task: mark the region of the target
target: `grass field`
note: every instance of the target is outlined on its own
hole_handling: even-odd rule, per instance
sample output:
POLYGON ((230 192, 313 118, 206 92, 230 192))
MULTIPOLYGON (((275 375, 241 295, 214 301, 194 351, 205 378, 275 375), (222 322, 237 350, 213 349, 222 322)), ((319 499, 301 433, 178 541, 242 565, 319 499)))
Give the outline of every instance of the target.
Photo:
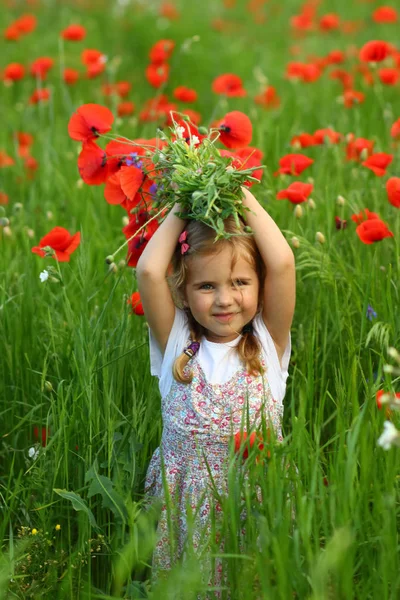
POLYGON ((126 211, 105 201, 102 186, 88 186, 80 178, 76 162, 81 145, 69 138, 67 126, 72 113, 84 103, 108 106, 116 116, 110 135, 152 139, 167 120, 165 114, 152 121, 144 113, 146 102, 163 94, 180 109, 194 109, 205 127, 232 110, 247 113, 253 124, 252 146, 264 152, 262 182, 251 189, 282 230, 296 253, 297 301, 292 333, 293 346, 283 422, 284 443, 273 448, 267 468, 248 458, 249 487, 239 480, 222 509, 232 599, 397 599, 400 592, 399 531, 399 450, 378 445, 386 419, 399 426, 396 406, 378 409, 377 392, 399 393, 399 373, 383 367, 397 364, 390 347, 400 349, 400 193, 399 132, 400 50, 397 23, 373 14, 381 5, 367 0, 276 1, 214 0, 168 3, 137 1, 2 2, 0 169, 0 598, 113 598, 194 599, 202 593, 197 560, 183 570, 177 567, 166 581, 151 589, 150 567, 157 515, 143 510, 144 475, 162 432, 158 383, 150 374, 147 324, 127 301, 136 290, 135 269, 126 265, 126 246, 109 266, 104 260, 125 242, 126 211), (82 236, 68 263, 36 255, 31 250, 56 225, 82 236), (175 41, 168 79, 157 88, 145 76, 150 50, 161 38, 175 41), (353 216, 367 209, 379 215, 386 236, 369 244, 361 239, 353 216), (275 175, 281 156, 301 152, 315 161, 301 176, 275 175), (246 96, 213 93, 213 79, 227 72, 240 76, 246 96), (314 184, 310 199, 299 204, 276 198, 276 194, 298 180, 314 184), (359 50, 372 39, 391 43, 383 62, 361 60, 359 50), (238 553, 237 528, 241 484, 246 496, 246 554, 238 553), (389 165, 377 174, 362 163, 379 153, 392 156, 389 165), (87 37, 72 42, 59 35, 70 24, 82 24, 87 37), (195 89, 198 99, 190 105, 173 98, 178 85, 195 89), (47 70, 29 74, 32 63, 43 56, 55 61, 47 70), (95 48, 100 56, 90 66, 82 64, 82 50, 95 48), (121 81, 132 85, 126 97, 109 91, 121 81), (64 81, 64 68, 76 69, 79 79, 73 84, 64 81), (252 495, 258 482, 268 500, 260 506, 252 495), (132 113, 122 117, 120 102, 133 102, 132 113), (312 144, 304 148, 305 138, 292 139, 305 133, 314 135, 312 144), (38 92, 48 90, 48 99, 38 100, 38 92), (43 283, 39 276, 46 269, 50 276, 43 283), (283 464, 292 465, 285 477, 283 464), (395 191, 387 193, 389 179, 395 191))

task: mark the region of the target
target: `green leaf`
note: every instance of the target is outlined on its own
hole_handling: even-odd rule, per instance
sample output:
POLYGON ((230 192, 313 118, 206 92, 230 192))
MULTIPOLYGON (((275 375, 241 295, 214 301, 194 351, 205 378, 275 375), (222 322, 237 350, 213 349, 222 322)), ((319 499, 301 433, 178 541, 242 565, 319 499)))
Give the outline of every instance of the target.
POLYGON ((101 531, 97 524, 94 516, 92 512, 80 495, 74 492, 68 491, 64 489, 53 489, 53 491, 63 498, 71 501, 73 508, 77 511, 82 511, 88 516, 90 524, 96 531, 101 531))
POLYGON ((124 523, 126 523, 128 519, 128 513, 123 499, 114 489, 112 481, 107 477, 99 474, 97 470, 97 462, 96 460, 85 475, 85 483, 91 481, 91 482, 88 492, 88 499, 95 495, 100 494, 102 498, 102 506, 112 511, 116 518, 124 523))

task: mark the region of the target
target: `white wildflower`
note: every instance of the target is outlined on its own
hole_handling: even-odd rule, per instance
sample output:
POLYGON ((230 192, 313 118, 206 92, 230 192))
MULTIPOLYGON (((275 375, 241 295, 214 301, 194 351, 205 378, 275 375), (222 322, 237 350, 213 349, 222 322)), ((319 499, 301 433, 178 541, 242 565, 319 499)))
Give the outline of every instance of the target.
POLYGON ((42 283, 46 281, 49 277, 49 272, 46 270, 45 270, 41 272, 39 276, 42 283))
POLYGON ((28 453, 29 458, 33 459, 31 460, 36 460, 39 454, 39 450, 34 447, 30 447, 32 448, 29 448, 28 453))
POLYGON ((389 421, 384 421, 384 431, 378 440, 377 444, 385 450, 389 450, 393 444, 400 447, 400 433, 393 424, 393 423, 389 421))
POLYGON ((183 139, 183 133, 185 132, 185 128, 182 126, 178 126, 176 129, 176 134, 178 138, 183 139))
POLYGON ((199 138, 195 135, 192 135, 191 140, 191 144, 190 144, 192 147, 200 143, 200 142, 199 138))

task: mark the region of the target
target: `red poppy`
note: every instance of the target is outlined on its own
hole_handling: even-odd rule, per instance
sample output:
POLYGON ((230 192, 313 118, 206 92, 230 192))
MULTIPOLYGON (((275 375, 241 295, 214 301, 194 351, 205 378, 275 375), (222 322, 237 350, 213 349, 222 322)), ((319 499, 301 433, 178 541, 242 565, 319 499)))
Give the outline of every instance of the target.
POLYGON ((398 82, 400 75, 400 73, 398 69, 394 68, 383 68, 378 70, 378 76, 381 82, 386 85, 394 85, 398 82))
POLYGON ((50 90, 47 88, 41 88, 43 89, 38 89, 33 92, 29 99, 29 104, 37 104, 41 102, 49 100, 50 96, 50 90))
POLYGON ((287 174, 296 176, 300 175, 303 171, 314 163, 314 160, 302 154, 287 154, 279 160, 279 164, 280 168, 273 174, 276 176, 279 174, 287 174))
POLYGON ((8 204, 9 202, 9 198, 7 194, 5 192, 1 191, 0 192, 0 206, 3 206, 8 204))
POLYGON ((142 305, 139 292, 134 292, 131 296, 127 301, 127 304, 131 305, 133 313, 139 316, 143 316, 144 314, 143 305, 142 305))
POLYGON ((281 101, 274 86, 267 86, 263 91, 254 98, 255 103, 265 108, 275 108, 280 107, 281 101))
POLYGON ((381 6, 374 11, 372 15, 372 19, 377 23, 396 23, 398 19, 398 15, 397 10, 393 8, 388 6, 381 6))
POLYGON ((140 257, 152 236, 159 226, 157 219, 153 219, 149 224, 136 235, 134 234, 140 227, 146 223, 149 217, 147 212, 144 211, 133 216, 127 226, 122 230, 127 239, 128 239, 134 236, 128 243, 127 265, 132 267, 136 267, 140 257))
POLYGON ((43 258, 47 253, 42 249, 48 246, 54 250, 53 258, 55 258, 60 262, 69 262, 70 256, 80 244, 80 231, 73 235, 72 235, 65 229, 61 227, 55 227, 41 239, 38 246, 32 248, 32 252, 37 254, 43 258))
POLYGON ((289 79, 299 79, 306 83, 312 83, 319 79, 322 74, 322 68, 319 66, 313 63, 293 62, 289 62, 286 67, 285 77, 289 79))
MULTIPOLYGON (((263 155, 262 150, 250 146, 231 152, 227 150, 221 150, 220 153, 223 156, 227 156, 232 158, 231 166, 236 169, 239 170, 261 166, 261 162, 263 155)), ((252 177, 261 181, 263 173, 263 169, 257 169, 252 172, 252 177)), ((255 182, 249 180, 244 182, 244 186, 251 187, 255 182)))
POLYGON ((4 32, 3 36, 5 40, 10 41, 18 41, 21 35, 21 33, 15 25, 14 23, 9 26, 8 26, 4 32))
POLYGON ((155 64, 151 63, 152 64, 148 65, 145 72, 146 78, 150 85, 155 88, 158 88, 168 81, 170 66, 166 63, 159 63, 155 64))
POLYGON ((385 153, 375 153, 369 157, 361 164, 374 172, 374 174, 380 177, 385 175, 387 167, 389 166, 393 159, 393 155, 385 153))
POLYGON ((344 92, 343 97, 343 101, 344 105, 346 108, 350 108, 363 102, 364 102, 365 98, 365 94, 361 92, 354 90, 350 89, 346 89, 344 92))
POLYGON ((167 39, 162 39, 155 43, 152 47, 149 53, 149 57, 152 64, 162 64, 166 62, 170 58, 175 47, 175 41, 167 39))
POLYGON ((384 405, 385 407, 386 405, 385 414, 388 419, 392 414, 392 410, 385 404, 387 403, 382 403, 382 396, 387 395, 388 395, 392 398, 390 398, 391 402, 395 402, 398 405, 400 402, 400 392, 395 393, 389 392, 383 390, 379 390, 376 394, 376 401, 377 407, 380 411, 384 405))
POLYGON ((5 67, 3 77, 4 81, 16 81, 20 80, 24 77, 25 73, 25 69, 23 65, 19 63, 10 63, 5 67))
POLYGON ((368 220, 378 219, 380 218, 378 214, 371 211, 368 210, 370 209, 365 208, 365 209, 361 211, 357 214, 352 214, 351 219, 357 224, 361 224, 363 221, 368 220))
POLYGON ((77 70, 70 68, 65 68, 63 74, 63 78, 64 82, 68 85, 72 85, 76 83, 78 81, 79 77, 79 73, 77 70))
POLYGON ((81 25, 77 24, 72 24, 64 29, 60 34, 63 39, 69 41, 79 41, 83 40, 86 36, 86 28, 81 25))
POLYGON ((233 111, 226 114, 222 120, 218 123, 217 127, 220 132, 220 140, 227 148, 244 148, 250 144, 252 137, 252 125, 248 116, 239 111, 233 111))
POLYGON ((132 87, 130 82, 126 81, 120 81, 115 83, 115 91, 118 96, 122 98, 125 98, 129 93, 132 87))
POLYGON ((88 79, 92 79, 97 77, 105 71, 106 63, 106 59, 103 55, 97 62, 87 65, 86 73, 85 74, 88 79))
POLYGON ((400 209, 400 177, 390 177, 386 183, 386 187, 388 199, 389 203, 395 207, 400 209))
POLYGON ((119 178, 121 187, 124 193, 128 199, 132 200, 138 191, 143 182, 145 176, 142 170, 134 165, 120 167, 121 168, 119 172, 120 177, 119 178))
POLYGON ((368 156, 372 155, 375 142, 364 138, 355 138, 353 134, 350 134, 350 139, 348 143, 346 148, 346 152, 347 160, 360 160, 361 156, 361 153, 368 156))
POLYGON ((109 174, 106 152, 95 144, 92 140, 82 143, 82 149, 78 157, 78 167, 80 175, 84 182, 90 185, 99 185, 105 182, 110 173, 109 174))
POLYGON ((331 50, 326 57, 326 62, 329 64, 340 64, 344 62, 345 60, 345 55, 343 51, 339 50, 331 50))
POLYGON ((287 189, 282 190, 277 193, 277 199, 288 199, 291 203, 295 204, 299 204, 305 202, 311 193, 313 189, 313 184, 308 184, 301 182, 297 181, 290 184, 287 189))
POLYGON ((400 137, 400 118, 396 120, 391 127, 390 133, 391 137, 396 138, 400 137))
POLYGON ((385 41, 373 40, 366 43, 361 49, 359 55, 359 59, 363 62, 380 62, 384 60, 388 55, 390 50, 389 44, 385 41))
POLYGON ((117 108, 117 113, 118 117, 120 117, 129 116, 133 114, 135 110, 135 106, 133 102, 131 101, 126 101, 118 103, 117 108))
POLYGON ((191 122, 195 124, 195 125, 199 125, 200 124, 202 120, 202 116, 199 112, 189 108, 184 108, 181 112, 189 117, 191 122))
POLYGON ((78 141, 86 142, 97 137, 100 134, 108 132, 111 128, 114 118, 112 112, 106 107, 96 104, 85 104, 80 106, 72 116, 68 124, 68 132, 71 138, 78 141))
POLYGON ((43 427, 39 428, 38 426, 34 426, 33 430, 33 434, 35 441, 41 441, 41 445, 46 448, 48 437, 49 439, 50 433, 50 429, 45 427, 43 427))
POLYGON ((341 82, 343 86, 344 89, 350 89, 353 87, 354 77, 347 71, 343 69, 336 69, 332 71, 331 71, 329 75, 330 79, 337 80, 341 82))
POLYGON ((346 228, 347 226, 347 220, 344 220, 337 216, 335 216, 335 225, 336 229, 341 230, 346 228))
POLYGON ((366 244, 371 244, 382 240, 388 237, 394 237, 393 233, 389 230, 386 224, 379 218, 375 219, 364 221, 356 227, 356 232, 362 242, 366 244))
POLYGON ((331 144, 336 144, 340 142, 342 138, 342 134, 339 133, 330 128, 320 129, 315 131, 313 135, 316 144, 319 145, 326 143, 327 139, 331 144))
POLYGON ((109 204, 116 205, 120 205, 124 203, 127 199, 126 194, 123 192, 120 181, 120 172, 117 172, 108 177, 106 183, 104 190, 104 196, 106 200, 109 204))
MULTIPOLYGON (((252 432, 249 437, 248 434, 245 430, 244 432, 238 431, 234 436, 234 450, 236 454, 241 453, 242 459, 247 459, 249 454, 249 446, 251 450, 256 442, 258 442, 257 447, 260 451, 264 449, 264 442, 262 437, 260 433, 252 432)), ((267 437, 270 438, 270 434, 267 430, 267 437)), ((268 457, 270 457, 270 451, 268 451, 268 457)))
POLYGON ((4 168, 9 166, 13 166, 15 163, 14 159, 8 155, 5 151, 1 150, 0 151, 0 168, 4 168))
POLYGON ((33 62, 30 67, 30 73, 32 76, 37 77, 42 80, 46 78, 48 71, 52 68, 54 64, 54 60, 49 57, 40 57, 33 62))
POLYGON ((166 95, 162 94, 157 97, 148 99, 143 106, 143 110, 140 112, 139 117, 140 120, 146 122, 157 121, 161 119, 165 119, 170 113, 170 111, 177 111, 177 105, 173 103, 170 103, 166 95))
POLYGON ((173 94, 176 99, 182 102, 184 102, 191 103, 196 101, 197 99, 197 93, 194 89, 188 88, 184 86, 180 86, 176 88, 175 89, 173 93, 173 94))
POLYGON ((84 65, 88 66, 89 65, 95 64, 102 60, 104 56, 102 52, 96 49, 84 49, 81 54, 81 61, 84 65))
POLYGON ((212 91, 217 94, 224 95, 231 97, 243 97, 247 95, 246 91, 242 86, 242 80, 239 76, 230 73, 226 73, 217 77, 213 80, 212 87, 212 91))
POLYGON ((162 2, 162 3, 159 9, 159 14, 163 17, 170 20, 175 20, 179 19, 180 15, 179 11, 176 9, 175 5, 170 2, 162 2))
POLYGON ((30 33, 34 31, 37 25, 37 19, 35 15, 29 14, 22 14, 14 23, 14 25, 20 33, 20 34, 25 35, 30 33))
POLYGON ((340 20, 339 16, 335 13, 329 13, 325 15, 324 15, 320 18, 319 25, 320 29, 323 31, 329 31, 334 30, 339 28, 340 24, 340 20))
POLYGON ((293 137, 291 140, 290 145, 296 148, 304 148, 315 145, 316 143, 314 136, 314 135, 306 133, 303 133, 293 137))

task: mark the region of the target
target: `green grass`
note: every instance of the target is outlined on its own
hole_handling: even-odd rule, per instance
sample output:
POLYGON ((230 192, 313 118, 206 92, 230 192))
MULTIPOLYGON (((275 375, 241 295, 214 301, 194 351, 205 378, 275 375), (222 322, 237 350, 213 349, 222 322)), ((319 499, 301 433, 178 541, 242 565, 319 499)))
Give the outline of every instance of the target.
MULTIPOLYGON (((28 63, 39 56, 51 56, 57 61, 46 83, 53 91, 50 103, 31 106, 27 101, 36 84, 29 76, 11 87, 2 87, 0 148, 17 159, 15 166, 0 169, 0 187, 11 199, 0 211, 10 222, 9 230, 0 228, 0 540, 0 598, 171 598, 196 599, 201 590, 199 564, 194 558, 184 570, 178 567, 157 587, 150 588, 150 566, 157 514, 143 509, 143 485, 148 462, 159 442, 162 428, 157 380, 150 375, 147 326, 143 318, 130 313, 126 300, 137 289, 134 271, 119 263, 125 252, 117 255, 118 272, 109 271, 104 259, 125 241, 121 230, 124 211, 105 202, 101 187, 79 186, 76 159, 79 145, 68 138, 67 123, 74 109, 85 102, 107 103, 100 90, 103 80, 132 82, 131 98, 137 106, 135 118, 117 122, 112 133, 135 137, 154 137, 157 123, 141 123, 137 117, 145 100, 155 95, 143 76, 150 46, 161 37, 177 41, 171 62, 171 79, 163 91, 170 96, 177 85, 193 86, 200 95, 194 108, 202 113, 204 125, 229 110, 241 110, 250 115, 254 128, 253 144, 264 150, 266 169, 263 183, 252 190, 289 238, 296 235, 297 301, 292 333, 293 350, 285 402, 284 444, 274 448, 267 469, 249 459, 249 486, 239 479, 232 480, 232 492, 223 502, 222 526, 232 599, 397 599, 400 586, 398 542, 399 516, 399 474, 398 449, 387 452, 376 445, 386 416, 376 408, 375 394, 378 389, 399 390, 399 382, 383 371, 389 345, 400 348, 400 251, 400 213, 386 201, 385 181, 354 162, 345 162, 345 143, 312 147, 303 151, 316 162, 300 179, 313 178, 315 210, 306 205, 302 219, 295 219, 291 203, 275 200, 276 191, 285 187, 292 178, 273 178, 280 157, 290 151, 291 136, 326 126, 375 140, 375 150, 395 153, 387 175, 398 175, 399 152, 390 139, 390 126, 400 115, 397 108, 398 88, 367 86, 357 77, 355 88, 366 92, 366 102, 347 111, 337 100, 341 87, 325 75, 314 84, 293 83, 283 77, 292 44, 302 45, 301 59, 376 38, 396 42, 396 25, 375 25, 369 17, 374 5, 339 1, 322 3, 319 14, 336 11, 346 20, 364 19, 365 27, 354 37, 335 32, 328 35, 313 33, 300 40, 292 39, 288 23, 302 3, 269 1, 265 6, 266 24, 255 24, 243 1, 230 11, 212 0, 204 3, 180 3, 181 19, 170 22, 157 16, 157 3, 134 3, 118 13, 115 3, 96 2, 96 6, 52 3, 37 8, 38 30, 15 43, 1 42, 1 68, 11 62, 28 63), (30 250, 55 224, 83 234, 81 243, 68 264, 33 255, 30 250), (109 58, 106 74, 98 80, 83 80, 69 89, 58 78, 61 64, 78 68, 80 52, 84 47, 101 49, 109 58), (359 241, 350 215, 366 207, 380 214, 395 236, 369 246, 359 241), (225 71, 241 75, 249 97, 219 101, 211 91, 212 79, 225 71), (36 138, 31 153, 40 163, 33 179, 27 179, 10 134, 26 130, 36 138), (251 100, 259 90, 253 67, 260 68, 283 99, 280 108, 266 112, 251 100), (86 42, 61 44, 57 33, 71 22, 80 22, 89 29, 86 42), (210 28, 210 20, 222 16, 231 20, 233 31, 222 33, 210 28), (59 271, 58 281, 40 283, 39 273, 51 265, 59 271), (241 509, 246 508, 244 547, 239 553, 238 526, 241 509), (34 438, 34 427, 49 429, 46 448, 34 438), (348 219, 348 229, 336 231, 334 216, 348 219), (182 50, 183 41, 199 34, 187 53, 182 50), (258 504, 254 494, 258 482, 266 500, 258 504), (378 315, 371 322, 365 315, 370 304, 378 315), (324 233, 326 244, 315 242, 316 231, 324 233), (336 205, 338 194, 347 199, 343 208, 336 205), (35 461, 28 454, 30 447, 40 451, 35 461)), ((1 7, 6 25, 22 13, 1 7)), ((351 57, 345 68, 357 64, 351 57)))

